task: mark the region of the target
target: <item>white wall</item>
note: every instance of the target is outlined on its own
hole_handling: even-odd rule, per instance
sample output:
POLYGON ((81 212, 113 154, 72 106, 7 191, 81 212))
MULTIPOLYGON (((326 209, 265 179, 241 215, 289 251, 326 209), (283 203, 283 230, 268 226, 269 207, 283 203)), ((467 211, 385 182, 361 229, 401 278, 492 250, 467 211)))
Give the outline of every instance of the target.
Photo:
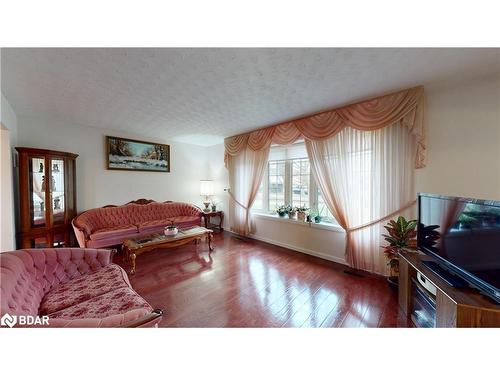
POLYGON ((205 148, 203 147, 171 142, 165 139, 145 139, 139 134, 130 134, 86 126, 80 126, 58 121, 52 121, 26 116, 18 116, 18 146, 32 147, 71 152, 79 155, 76 162, 77 168, 77 212, 109 204, 123 204, 131 200, 142 198, 148 198, 160 201, 171 200, 189 202, 201 205, 201 198, 199 194, 199 180, 207 178, 207 166, 205 148), (106 169, 105 135, 117 136, 169 144, 171 153, 171 173, 132 171, 119 171, 106 169))
MULTIPOLYGON (((427 89, 428 143, 428 162, 427 167, 416 172, 416 191, 480 198, 500 200, 500 80, 497 76, 489 79, 443 86, 427 89)), ((317 229, 284 221, 271 220, 256 216, 254 238, 335 261, 345 264, 345 239, 343 233, 317 229)), ((228 186, 227 171, 212 166, 211 170, 219 171, 212 177, 218 178, 221 186, 228 186)), ((221 165, 223 158, 223 144, 211 148, 210 154, 215 156, 221 165)), ((231 224, 226 222, 226 229, 231 224)))
POLYGON ((0 116, 1 120, 0 141, 0 176, 1 180, 0 187, 0 251, 7 251, 15 249, 15 214, 16 210, 14 202, 15 201, 14 186, 17 180, 13 171, 12 154, 13 156, 12 147, 16 145, 17 140, 17 119, 16 114, 3 94, 1 94, 1 105, 0 116))
POLYGON ((428 140, 428 163, 426 168, 417 171, 416 187, 417 191, 437 193, 447 195, 500 200, 500 76, 487 79, 463 84, 448 85, 429 90, 427 96, 428 140))

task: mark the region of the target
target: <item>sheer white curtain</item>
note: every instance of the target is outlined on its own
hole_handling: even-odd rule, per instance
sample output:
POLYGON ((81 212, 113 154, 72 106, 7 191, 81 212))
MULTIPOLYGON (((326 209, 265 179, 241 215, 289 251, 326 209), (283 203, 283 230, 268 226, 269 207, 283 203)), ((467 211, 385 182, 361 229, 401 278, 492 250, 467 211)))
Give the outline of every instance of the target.
POLYGON ((229 175, 230 192, 229 210, 231 225, 230 229, 235 232, 242 235, 248 235, 251 231, 250 209, 256 197, 268 159, 270 146, 257 151, 247 148, 238 154, 228 159, 227 164, 229 175))
POLYGON ((415 141, 407 128, 397 124, 373 131, 362 131, 347 127, 331 138, 317 141, 305 140, 312 171, 327 205, 339 223, 346 231, 347 240, 346 257, 352 267, 386 275, 388 270, 381 246, 383 242, 381 235, 384 230, 383 226, 387 220, 400 214, 413 218, 414 212, 413 203, 415 199, 414 183, 415 141))

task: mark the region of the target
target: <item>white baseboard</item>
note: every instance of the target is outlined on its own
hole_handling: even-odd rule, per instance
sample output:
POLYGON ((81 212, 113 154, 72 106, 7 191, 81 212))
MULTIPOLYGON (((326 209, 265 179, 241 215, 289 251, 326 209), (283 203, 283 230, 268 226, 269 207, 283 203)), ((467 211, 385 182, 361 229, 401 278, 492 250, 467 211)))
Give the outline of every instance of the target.
MULTIPOLYGON (((290 250, 307 254, 316 257, 334 262, 345 265, 348 265, 344 258, 339 257, 331 255, 296 246, 266 238, 254 235, 250 235, 247 237, 281 247, 290 250)), ((226 231, 237 235, 236 233, 229 230, 226 231)))

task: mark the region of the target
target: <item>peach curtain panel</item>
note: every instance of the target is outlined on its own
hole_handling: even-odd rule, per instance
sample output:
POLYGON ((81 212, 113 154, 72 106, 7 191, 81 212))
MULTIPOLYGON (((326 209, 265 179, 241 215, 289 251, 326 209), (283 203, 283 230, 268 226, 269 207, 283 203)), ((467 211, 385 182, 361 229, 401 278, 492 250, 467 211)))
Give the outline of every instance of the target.
POLYGON ((415 145, 412 135, 398 123, 391 126, 369 132, 347 127, 333 137, 323 140, 305 141, 312 172, 323 195, 324 201, 338 222, 346 231, 346 260, 354 268, 380 274, 387 274, 387 262, 381 249, 384 241, 381 235, 384 231, 383 224, 400 214, 412 218, 415 200, 414 181, 414 151, 415 145))
POLYGON ((235 156, 230 158, 227 164, 230 188, 229 193, 231 198, 229 202, 229 216, 231 219, 231 230, 241 235, 248 235, 251 231, 250 209, 256 196, 268 161, 270 146, 257 151, 247 148, 235 156))
POLYGON ((247 148, 256 151, 269 147, 272 143, 277 144, 290 144, 301 138, 309 140, 320 140, 332 137, 347 127, 368 131, 374 131, 394 124, 398 122, 414 135, 416 144, 415 168, 421 168, 425 166, 426 152, 426 138, 424 128, 424 89, 421 85, 391 94, 349 105, 307 117, 269 127, 252 132, 231 137, 225 139, 225 161, 226 165, 229 158, 238 154, 247 148))

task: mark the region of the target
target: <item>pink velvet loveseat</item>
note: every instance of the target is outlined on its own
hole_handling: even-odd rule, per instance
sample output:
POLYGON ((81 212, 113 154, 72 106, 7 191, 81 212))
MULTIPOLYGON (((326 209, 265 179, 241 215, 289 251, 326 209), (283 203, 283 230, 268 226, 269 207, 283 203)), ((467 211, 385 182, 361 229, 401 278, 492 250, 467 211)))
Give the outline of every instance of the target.
POLYGON ((162 231, 165 226, 172 224, 182 228, 201 224, 202 211, 197 207, 190 204, 170 201, 162 203, 143 199, 120 206, 107 206, 86 211, 77 216, 72 222, 75 234, 80 247, 99 248, 121 244, 126 239, 162 231))
MULTIPOLYGON (((132 288, 124 270, 112 262, 112 257, 115 250, 103 249, 61 248, 57 249, 31 249, 0 253, 0 316, 4 317, 7 313, 17 320, 17 326, 25 326, 21 320, 37 322, 32 317, 48 317, 48 327, 149 327, 156 326, 163 316, 161 310, 155 310, 140 296, 132 288)), ((44 327, 31 322, 33 327, 44 327)))

